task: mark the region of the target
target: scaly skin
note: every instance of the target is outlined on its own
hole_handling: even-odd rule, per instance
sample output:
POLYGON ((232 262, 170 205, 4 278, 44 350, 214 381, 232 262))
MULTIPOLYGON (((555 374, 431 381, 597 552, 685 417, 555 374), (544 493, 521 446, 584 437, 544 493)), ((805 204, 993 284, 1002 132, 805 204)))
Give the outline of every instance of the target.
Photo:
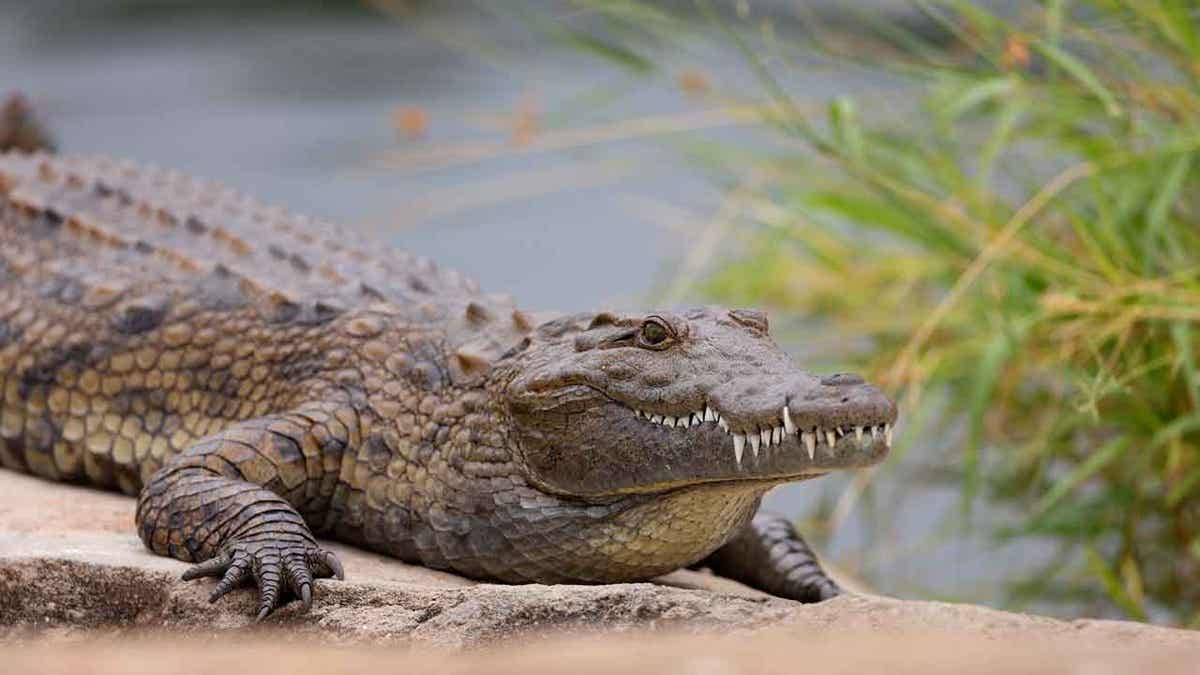
POLYGON ((509 582, 598 583, 646 579, 681 567, 706 566, 782 596, 812 602, 838 593, 789 524, 756 513, 762 494, 780 483, 873 464, 885 456, 896 408, 887 398, 855 376, 816 377, 799 370, 771 341, 761 312, 712 308, 650 314, 589 313, 534 319, 501 296, 483 295, 472 281, 404 253, 369 253, 338 228, 268 208, 233 192, 169 172, 103 160, 0 154, 0 356, 0 463, 50 479, 81 482, 138 495, 137 524, 141 539, 156 553, 198 563, 185 577, 220 576, 213 599, 244 583, 259 585, 261 619, 290 595, 310 604, 314 578, 342 574, 340 562, 316 543, 314 533, 471 577, 509 582))

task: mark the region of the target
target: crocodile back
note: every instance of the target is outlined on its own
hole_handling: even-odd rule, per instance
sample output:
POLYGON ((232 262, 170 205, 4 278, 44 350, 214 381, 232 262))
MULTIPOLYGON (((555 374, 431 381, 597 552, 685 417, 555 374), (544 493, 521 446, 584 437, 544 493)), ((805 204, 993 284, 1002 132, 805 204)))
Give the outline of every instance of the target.
POLYGON ((65 158, 43 154, 0 153, 0 372, 4 388, 0 422, 0 463, 53 478, 86 481, 131 492, 172 453, 230 424, 295 404, 295 384, 313 376, 330 353, 350 364, 363 357, 382 358, 379 348, 361 355, 352 323, 340 331, 334 327, 364 313, 385 317, 398 333, 434 335, 424 366, 449 376, 495 357, 530 329, 530 322, 506 296, 484 295, 472 280, 416 256, 361 242, 347 229, 268 206, 228 188, 171 171, 101 158, 65 158))
POLYGON ((342 307, 380 300, 414 306, 434 298, 445 305, 447 298, 480 296, 478 284, 454 270, 442 270, 428 259, 367 242, 350 229, 269 206, 218 183, 193 178, 179 172, 103 158, 61 158, 43 154, 0 154, 0 195, 6 203, 6 247, 15 235, 43 242, 34 249, 54 248, 53 254, 39 258, 59 271, 98 272, 115 285, 119 279, 190 281, 203 293, 208 277, 235 278, 243 293, 266 304, 305 299, 342 307))

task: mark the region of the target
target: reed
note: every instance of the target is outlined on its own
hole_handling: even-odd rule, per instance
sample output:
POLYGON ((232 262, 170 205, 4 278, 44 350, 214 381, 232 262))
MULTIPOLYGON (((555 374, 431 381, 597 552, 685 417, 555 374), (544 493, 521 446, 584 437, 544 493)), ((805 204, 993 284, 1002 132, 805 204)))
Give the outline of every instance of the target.
MULTIPOLYGON (((1006 502, 1025 516, 1021 525, 995 535, 1049 538, 1063 551, 1054 566, 1012 585, 1013 597, 1064 596, 1101 602, 1131 618, 1166 617, 1185 625, 1200 626, 1200 355, 1200 86, 1200 13, 1189 1, 1045 1, 1006 20, 966 2, 917 5, 942 28, 941 40, 877 23, 884 59, 826 40, 822 46, 837 57, 897 74, 918 84, 921 100, 914 113, 892 120, 860 113, 862 102, 838 97, 819 119, 797 113, 769 66, 758 63, 764 89, 777 105, 772 124, 797 150, 738 159, 729 171, 757 175, 745 225, 746 253, 728 262, 708 281, 707 290, 730 303, 763 301, 810 318, 841 339, 827 341, 895 393, 910 412, 935 399, 942 407, 931 433, 966 426, 966 436, 952 458, 966 507, 985 501, 1006 502)), ((730 19, 708 12, 733 40, 747 40, 730 19)))

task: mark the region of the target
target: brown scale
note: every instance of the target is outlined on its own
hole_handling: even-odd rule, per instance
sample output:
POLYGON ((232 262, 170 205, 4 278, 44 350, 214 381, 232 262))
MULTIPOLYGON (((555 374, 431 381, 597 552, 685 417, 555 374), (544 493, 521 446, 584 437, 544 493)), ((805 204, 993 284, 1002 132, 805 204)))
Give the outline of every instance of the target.
MULTIPOLYGON (((462 347, 456 378, 482 373, 503 340, 468 345, 472 335, 499 313, 513 313, 511 306, 492 307, 486 299, 470 300, 477 286, 408 255, 372 261, 360 250, 308 234, 302 228, 320 226, 205 183, 173 173, 104 160, 65 160, 37 154, 2 156, 0 178, 7 231, 0 244, 8 278, 2 289, 5 310, 0 336, 7 342, 0 354, 6 397, 0 416, 0 461, 51 478, 83 480, 133 493, 168 456, 236 421, 286 408, 298 393, 275 375, 283 360, 297 355, 278 341, 304 343, 328 319, 387 299, 460 291, 462 347), (287 235, 271 244, 250 244, 266 230, 287 235), (316 325, 274 329, 275 324, 300 318, 316 325), (397 265, 410 265, 408 280, 397 265), (247 334, 258 343, 246 350, 247 334)), ((346 334, 363 340, 379 332, 368 317, 348 323, 346 334)), ((417 321, 442 319, 444 313, 387 308, 417 321)), ((390 348, 371 345, 366 353, 385 362, 390 348)), ((517 319, 513 331, 527 330, 527 322, 517 319)), ((380 398, 378 404, 390 411, 396 404, 380 398)))

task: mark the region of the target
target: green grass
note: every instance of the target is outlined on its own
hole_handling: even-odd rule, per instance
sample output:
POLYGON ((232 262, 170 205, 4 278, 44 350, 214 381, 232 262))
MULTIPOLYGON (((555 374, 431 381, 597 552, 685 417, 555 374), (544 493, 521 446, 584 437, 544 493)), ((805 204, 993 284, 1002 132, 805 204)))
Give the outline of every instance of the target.
MULTIPOLYGON (((853 99, 836 99, 824 120, 786 119, 777 128, 815 150, 764 157, 751 170, 772 176, 756 195, 762 217, 748 230, 748 254, 717 272, 707 288, 728 302, 770 301, 840 334, 869 338, 865 347, 847 355, 900 397, 904 409, 919 407, 932 389, 951 393, 942 430, 965 422, 968 433, 958 452, 964 506, 979 508, 979 499, 1009 503, 1025 516, 1023 525, 997 535, 1046 538, 1059 544, 1066 562, 1013 589, 1020 596, 1072 594, 1102 601, 1130 618, 1167 615, 1184 624, 1200 624, 1200 371, 1200 172, 1200 16, 1184 2, 1048 2, 1008 22, 965 3, 922 7, 955 38, 949 47, 929 48, 916 34, 879 36, 893 47, 885 67, 921 83, 920 115, 898 124, 864 123, 853 99)), ((775 88, 775 100, 786 108, 790 102, 775 88)))
MULTIPOLYGON (((1021 2, 1020 15, 1004 20, 968 2, 913 3, 938 29, 920 33, 864 13, 861 24, 875 27, 875 41, 864 51, 861 36, 844 41, 815 29, 809 37, 840 64, 884 71, 916 85, 918 101, 835 99, 823 115, 805 114, 780 83, 795 50, 763 21, 699 1, 700 15, 749 62, 779 141, 775 152, 706 152, 706 165, 721 167, 745 204, 741 233, 745 251, 716 271, 704 289, 727 303, 771 306, 809 319, 812 332, 849 338, 821 341, 845 347, 827 359, 857 364, 897 396, 910 419, 935 400, 943 407, 929 434, 967 429, 953 460, 965 510, 1003 505, 1021 514, 1021 525, 991 534, 1003 538, 1035 537, 1058 545, 1054 566, 1010 582, 1013 604, 1029 598, 1070 598, 1104 613, 1200 625, 1200 157, 1200 9, 1177 0, 1021 2)), ((622 2, 610 22, 634 17, 638 3, 622 2)), ((605 3, 578 3, 593 12, 605 3)))

